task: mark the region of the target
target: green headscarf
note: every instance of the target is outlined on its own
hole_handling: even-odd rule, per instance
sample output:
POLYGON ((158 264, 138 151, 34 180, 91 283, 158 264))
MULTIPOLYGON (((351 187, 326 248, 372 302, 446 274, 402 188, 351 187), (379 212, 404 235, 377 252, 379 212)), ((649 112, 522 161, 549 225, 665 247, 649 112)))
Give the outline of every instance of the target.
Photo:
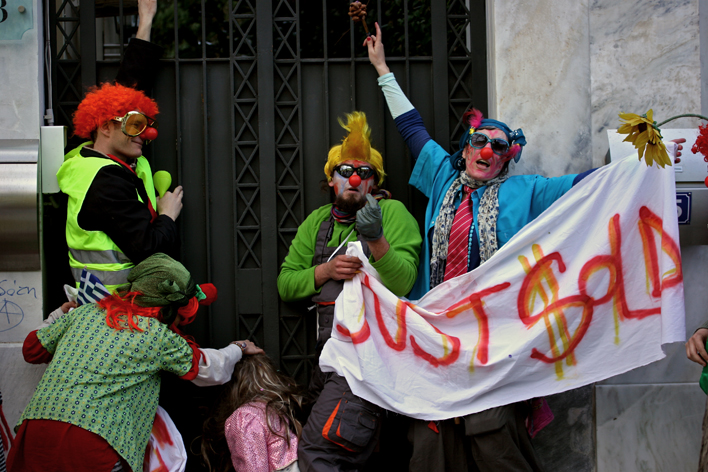
POLYGON ((163 253, 156 253, 136 265, 128 275, 129 292, 139 292, 141 295, 135 297, 134 301, 137 305, 145 307, 153 307, 157 306, 164 307, 162 311, 163 322, 170 325, 176 317, 178 308, 187 305, 190 299, 197 295, 197 287, 187 269, 180 263, 163 253))

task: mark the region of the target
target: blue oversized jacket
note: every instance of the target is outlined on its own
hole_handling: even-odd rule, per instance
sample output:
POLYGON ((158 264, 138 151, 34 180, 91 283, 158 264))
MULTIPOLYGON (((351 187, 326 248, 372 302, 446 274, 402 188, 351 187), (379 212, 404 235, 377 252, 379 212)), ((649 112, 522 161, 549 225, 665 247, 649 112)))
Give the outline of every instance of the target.
MULTIPOLYGON (((566 192, 586 174, 573 174, 549 179, 539 175, 530 175, 512 176, 500 186, 498 198, 499 204, 499 214, 497 222, 497 235, 499 247, 505 244, 522 228, 538 216, 566 192)), ((417 279, 410 295, 410 299, 417 300, 430 290, 430 260, 433 229, 445 195, 460 172, 453 168, 447 152, 433 140, 428 140, 422 148, 408 183, 425 194, 429 200, 427 205, 423 230, 423 242, 417 279)), ((479 188, 472 193, 473 206, 474 228, 478 228, 477 220, 480 199, 487 187, 479 188)), ((459 206, 462 192, 459 188, 454 206, 459 206)))

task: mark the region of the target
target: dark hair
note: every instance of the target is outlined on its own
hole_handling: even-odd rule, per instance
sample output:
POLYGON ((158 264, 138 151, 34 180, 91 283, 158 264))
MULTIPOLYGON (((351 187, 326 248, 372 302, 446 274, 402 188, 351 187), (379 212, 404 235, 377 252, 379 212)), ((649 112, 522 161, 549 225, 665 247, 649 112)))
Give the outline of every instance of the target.
MULTIPOLYGON (((333 188, 329 186, 329 182, 325 179, 321 179, 319 183, 320 185, 320 189, 321 193, 325 194, 325 193, 329 195, 330 199, 329 200, 330 202, 334 202, 336 198, 335 192, 333 188)), ((372 194, 378 193, 381 189, 375 182, 372 186, 371 191, 372 194)))
POLYGON ((303 426, 298 418, 301 410, 303 398, 294 380, 278 371, 268 356, 263 353, 244 357, 236 365, 231 379, 224 387, 221 397, 214 410, 204 423, 201 444, 201 455, 209 471, 222 472, 234 470, 225 436, 225 421, 242 405, 252 402, 265 402, 267 423, 271 433, 284 439, 290 447, 290 440, 288 432, 282 433, 274 429, 270 419, 274 415, 287 425, 289 431, 299 437, 303 426))

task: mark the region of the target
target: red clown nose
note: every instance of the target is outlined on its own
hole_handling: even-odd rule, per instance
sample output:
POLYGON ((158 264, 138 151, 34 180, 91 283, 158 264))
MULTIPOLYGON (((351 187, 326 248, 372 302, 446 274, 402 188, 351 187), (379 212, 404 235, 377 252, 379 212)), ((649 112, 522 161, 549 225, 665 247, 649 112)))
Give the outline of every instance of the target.
POLYGON ((145 140, 154 140, 158 137, 158 133, 157 129, 151 127, 147 127, 140 135, 141 138, 145 140))
POLYGON ((491 148, 492 147, 486 147, 486 146, 481 150, 480 155, 483 159, 490 159, 492 156, 493 158, 493 152, 491 148))
POLYGON ((361 177, 357 174, 353 174, 349 179, 349 184, 353 187, 358 187, 361 183, 361 177))

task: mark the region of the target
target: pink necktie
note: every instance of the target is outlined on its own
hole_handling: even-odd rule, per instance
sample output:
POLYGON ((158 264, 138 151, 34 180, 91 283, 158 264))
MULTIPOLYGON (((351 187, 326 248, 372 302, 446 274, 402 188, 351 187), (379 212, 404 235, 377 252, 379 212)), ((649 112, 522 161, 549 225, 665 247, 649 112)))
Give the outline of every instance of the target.
POLYGON ((470 196, 472 189, 464 185, 462 201, 456 212, 453 222, 450 235, 444 281, 454 278, 467 272, 468 264, 469 233, 473 218, 473 208, 470 196))

